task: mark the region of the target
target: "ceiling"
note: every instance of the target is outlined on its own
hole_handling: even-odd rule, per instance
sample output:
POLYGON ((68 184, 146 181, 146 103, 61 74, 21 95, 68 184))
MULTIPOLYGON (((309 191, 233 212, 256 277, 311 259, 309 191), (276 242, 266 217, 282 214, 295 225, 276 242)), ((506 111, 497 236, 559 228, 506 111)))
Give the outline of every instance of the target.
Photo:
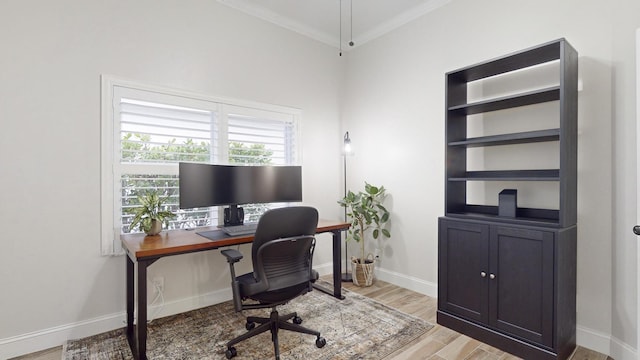
POLYGON ((218 2, 254 16, 299 33, 337 48, 348 50, 351 39, 356 47, 383 35, 447 3, 452 0, 218 0, 218 2), (342 32, 339 20, 342 13, 342 32))

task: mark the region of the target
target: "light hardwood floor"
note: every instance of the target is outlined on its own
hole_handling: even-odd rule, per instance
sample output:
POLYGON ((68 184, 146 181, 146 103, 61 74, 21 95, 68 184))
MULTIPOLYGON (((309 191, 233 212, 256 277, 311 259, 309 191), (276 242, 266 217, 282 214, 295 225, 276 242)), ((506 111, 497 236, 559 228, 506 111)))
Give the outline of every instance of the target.
MULTIPOLYGON (((437 299, 433 298, 378 280, 372 286, 364 288, 358 287, 350 283, 345 283, 343 287, 354 292, 367 296, 396 309, 423 319, 436 326, 411 345, 400 350, 392 356, 392 360, 416 360, 420 359, 443 360, 513 360, 518 358, 495 348, 436 324, 437 299)), ((12 360, 60 360, 62 353, 61 347, 51 349, 17 358, 12 360)), ((607 356, 585 348, 578 347, 572 356, 570 360, 614 360, 607 356)), ((331 277, 325 277, 326 281, 331 281, 331 277)))
MULTIPOLYGON (((404 348, 394 355, 393 360, 416 360, 420 359, 439 360, 507 360, 520 359, 512 355, 449 329, 436 324, 437 299, 426 296, 382 281, 378 280, 371 287, 361 288, 346 282, 343 287, 354 292, 367 296, 396 309, 423 319, 435 325, 432 329, 412 345, 404 348)), ((578 347, 572 356, 570 360, 614 360, 607 356, 585 348, 578 347)))

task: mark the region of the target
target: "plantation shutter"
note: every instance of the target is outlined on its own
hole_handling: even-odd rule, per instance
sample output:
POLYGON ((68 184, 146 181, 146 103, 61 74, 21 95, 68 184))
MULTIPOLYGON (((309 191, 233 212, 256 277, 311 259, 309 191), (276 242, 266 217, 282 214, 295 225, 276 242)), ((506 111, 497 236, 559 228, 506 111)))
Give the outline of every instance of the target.
POLYGON ((167 229, 210 225, 217 222, 217 212, 207 208, 201 209, 179 209, 179 202, 177 164, 181 162, 215 162, 212 135, 215 124, 215 111, 171 105, 156 102, 136 100, 122 97, 119 103, 120 127, 119 134, 120 164, 119 195, 121 234, 138 230, 129 228, 133 217, 128 211, 138 205, 138 196, 149 190, 157 190, 168 199, 166 203, 171 211, 176 214, 176 218, 169 221, 167 229))
MULTIPOLYGON (((138 196, 148 190, 155 190, 168 199, 165 203, 176 216, 165 225, 163 229, 191 228, 201 226, 218 225, 219 211, 216 207, 193 209, 179 209, 179 191, 178 162, 259 165, 298 165, 296 144, 298 111, 290 108, 239 101, 219 100, 196 94, 164 89, 103 77, 103 112, 102 121, 103 139, 102 154, 103 164, 102 207, 104 215, 102 219, 102 254, 120 253, 120 234, 140 231, 128 228, 133 218, 129 210, 139 205, 138 196)), ((256 221, 267 208, 282 206, 280 204, 245 205, 245 221, 256 221)))
POLYGON ((224 106, 228 126, 227 131, 229 152, 228 159, 229 163, 238 163, 252 165, 291 165, 296 163, 295 152, 294 132, 295 128, 294 116, 290 114, 263 111, 233 106, 224 106))
POLYGON ((207 162, 211 160, 210 147, 213 119, 213 111, 186 108, 122 98, 120 104, 120 115, 121 163, 175 163, 182 161, 207 162))

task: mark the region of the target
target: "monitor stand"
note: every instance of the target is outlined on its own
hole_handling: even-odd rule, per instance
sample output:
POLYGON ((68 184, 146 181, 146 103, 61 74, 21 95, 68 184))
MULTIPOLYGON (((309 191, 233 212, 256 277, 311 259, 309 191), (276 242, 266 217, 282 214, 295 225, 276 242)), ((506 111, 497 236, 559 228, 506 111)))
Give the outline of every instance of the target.
POLYGON ((244 211, 242 207, 238 207, 238 206, 234 204, 224 209, 224 226, 231 226, 242 225, 244 220, 244 211))

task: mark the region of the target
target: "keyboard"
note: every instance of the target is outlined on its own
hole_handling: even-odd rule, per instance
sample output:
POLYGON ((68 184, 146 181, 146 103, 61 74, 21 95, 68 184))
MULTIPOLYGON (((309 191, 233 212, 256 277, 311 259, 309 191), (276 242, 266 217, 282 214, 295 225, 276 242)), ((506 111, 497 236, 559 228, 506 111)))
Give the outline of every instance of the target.
POLYGON ((241 225, 229 226, 225 226, 220 229, 225 233, 230 236, 234 236, 254 234, 256 230, 257 226, 257 223, 248 223, 241 225))

